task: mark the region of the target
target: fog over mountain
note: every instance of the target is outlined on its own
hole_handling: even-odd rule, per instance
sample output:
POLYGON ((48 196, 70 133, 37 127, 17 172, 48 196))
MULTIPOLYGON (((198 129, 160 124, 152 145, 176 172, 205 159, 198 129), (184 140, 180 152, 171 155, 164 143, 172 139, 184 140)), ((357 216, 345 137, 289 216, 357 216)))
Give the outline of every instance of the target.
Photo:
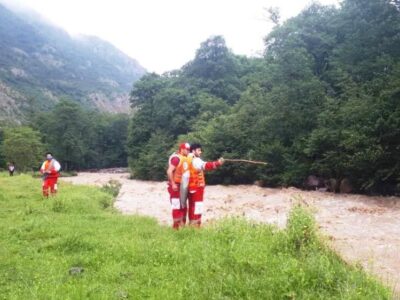
POLYGON ((71 99, 80 103, 84 106, 110 112, 125 112, 129 110, 128 95, 133 83, 141 77, 146 71, 136 60, 131 58, 108 42, 93 36, 71 36, 65 31, 47 21, 35 12, 0 4, 0 120, 15 120, 19 122, 24 120, 27 113, 33 110, 46 110, 50 108, 62 98, 71 99))

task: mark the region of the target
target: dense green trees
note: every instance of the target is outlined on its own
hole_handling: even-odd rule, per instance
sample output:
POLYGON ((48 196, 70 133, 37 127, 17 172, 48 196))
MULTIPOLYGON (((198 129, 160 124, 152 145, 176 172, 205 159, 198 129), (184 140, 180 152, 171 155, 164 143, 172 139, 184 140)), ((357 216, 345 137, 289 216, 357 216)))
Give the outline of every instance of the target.
POLYGON ((144 77, 135 84, 131 94, 131 104, 137 110, 131 121, 128 139, 128 149, 130 165, 134 175, 138 178, 147 179, 163 179, 165 175, 166 162, 169 154, 173 151, 172 147, 179 136, 187 134, 202 126, 214 117, 229 111, 229 106, 237 101, 244 86, 239 79, 249 72, 250 68, 246 68, 247 59, 234 56, 230 50, 226 47, 224 39, 220 36, 215 36, 205 41, 197 52, 195 59, 187 64, 180 70, 162 75, 150 74, 144 77))
POLYGON ((91 168, 118 167, 127 165, 126 143, 128 120, 127 116, 123 115, 107 115, 85 110, 77 104, 67 100, 58 103, 52 111, 36 114, 31 124, 43 134, 43 141, 60 161, 64 170, 75 170, 91 168))
POLYGON ((0 168, 6 166, 6 162, 14 161, 20 170, 26 170, 38 167, 36 158, 43 159, 45 151, 51 151, 60 162, 64 171, 94 168, 127 167, 127 159, 126 142, 129 119, 127 115, 104 114, 92 111, 86 110, 74 102, 63 100, 58 103, 53 110, 46 112, 33 112, 29 121, 29 127, 15 127, 0 129, 0 168))
MULTIPOLYGON (((168 157, 180 141, 201 142, 204 146, 204 158, 215 159, 221 156, 229 158, 243 158, 268 161, 269 165, 260 167, 240 164, 228 164, 209 175, 209 182, 222 183, 249 183, 259 180, 269 186, 293 185, 302 187, 305 179, 311 174, 338 182, 343 180, 350 181, 357 192, 400 194, 400 10, 398 1, 384 0, 344 0, 339 8, 312 4, 299 15, 280 24, 278 12, 272 10, 275 27, 265 39, 265 52, 263 58, 248 58, 235 55, 227 48, 223 36, 211 37, 200 45, 194 59, 180 69, 160 75, 148 74, 134 84, 130 97, 134 113, 129 121, 126 116, 112 116, 89 112, 68 101, 61 101, 51 112, 39 113, 33 110, 31 126, 43 136, 42 141, 46 148, 53 151, 66 169, 96 168, 125 165, 128 156, 133 176, 143 179, 164 180, 168 157)), ((7 141, 0 135, 0 144, 7 141)))
POLYGON ((34 169, 39 169, 41 160, 44 156, 44 149, 39 132, 33 130, 29 127, 16 127, 5 130, 4 139, 1 145, 0 151, 7 162, 14 162, 19 171, 30 171, 34 169))
POLYGON ((221 36, 213 37, 201 44, 194 59, 181 69, 161 76, 149 75, 135 85, 131 95, 132 105, 138 108, 132 120, 128 139, 130 163, 134 175, 140 178, 155 179, 163 178, 170 147, 180 140, 199 141, 203 143, 206 157, 215 159, 219 156, 267 160, 270 164, 266 167, 227 164, 208 178, 215 182, 250 182, 261 179, 267 185, 291 185, 302 186, 306 177, 311 174, 338 181, 345 179, 350 180, 356 190, 363 192, 400 193, 400 123, 400 13, 397 1, 381 0, 364 1, 356 0, 344 0, 339 8, 313 4, 297 16, 281 24, 277 23, 274 29, 265 39, 265 53, 263 58, 249 59, 232 55, 221 36), (144 173, 142 169, 152 169, 152 173, 144 173))
POLYGON ((36 124, 38 128, 44 135, 44 142, 52 146, 52 152, 56 153, 57 157, 63 157, 63 168, 67 170, 81 167, 89 151, 89 140, 86 138, 93 136, 92 128, 89 125, 89 120, 80 106, 72 102, 62 101, 57 105, 53 111, 40 114, 37 118, 36 124))

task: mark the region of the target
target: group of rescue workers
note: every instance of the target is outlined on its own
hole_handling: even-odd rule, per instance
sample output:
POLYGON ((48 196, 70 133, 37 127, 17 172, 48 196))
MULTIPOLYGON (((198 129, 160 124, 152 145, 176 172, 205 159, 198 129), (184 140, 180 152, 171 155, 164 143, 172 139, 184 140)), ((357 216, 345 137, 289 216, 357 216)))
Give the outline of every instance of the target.
MULTIPOLYGON (((205 185, 205 180, 204 171, 215 170, 224 163, 223 157, 216 161, 206 162, 201 159, 202 149, 201 145, 195 143, 191 145, 188 143, 182 143, 179 147, 178 151, 170 156, 167 172, 168 180, 168 190, 172 210, 173 228, 178 229, 185 225, 188 217, 190 225, 199 227, 201 224, 201 220, 203 212, 203 201, 205 185)), ((61 167, 59 162, 53 156, 49 151, 46 155, 46 160, 41 164, 40 172, 42 175, 42 192, 44 197, 49 197, 49 194, 53 196, 57 193, 57 182, 60 172, 61 167)))
POLYGON ((205 185, 205 180, 204 171, 214 170, 224 163, 224 159, 221 158, 216 161, 206 162, 201 159, 202 149, 200 144, 181 143, 179 147, 178 151, 170 156, 167 172, 168 180, 168 191, 170 196, 170 200, 172 212, 173 224, 173 229, 178 229, 186 224, 188 215, 190 225, 199 227, 201 224, 201 220, 203 212, 203 201, 205 185))

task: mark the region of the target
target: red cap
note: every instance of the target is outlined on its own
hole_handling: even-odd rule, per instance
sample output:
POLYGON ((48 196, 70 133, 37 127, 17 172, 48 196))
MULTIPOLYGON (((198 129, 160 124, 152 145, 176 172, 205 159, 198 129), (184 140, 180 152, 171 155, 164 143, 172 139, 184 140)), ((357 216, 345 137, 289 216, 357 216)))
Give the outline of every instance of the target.
POLYGON ((190 150, 190 144, 186 142, 185 143, 181 143, 179 146, 179 150, 185 149, 190 150))

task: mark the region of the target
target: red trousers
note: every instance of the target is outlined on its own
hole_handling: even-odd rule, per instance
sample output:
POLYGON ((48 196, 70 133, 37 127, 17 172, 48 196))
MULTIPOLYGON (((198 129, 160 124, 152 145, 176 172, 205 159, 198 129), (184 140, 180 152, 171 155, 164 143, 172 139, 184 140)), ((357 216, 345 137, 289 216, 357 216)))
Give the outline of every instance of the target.
POLYGON ((54 195, 57 193, 57 181, 58 177, 48 177, 43 181, 42 188, 44 198, 49 196, 49 188, 51 194, 54 195))
POLYGON ((174 192, 171 186, 172 185, 168 185, 168 192, 170 196, 170 200, 172 212, 173 224, 173 229, 177 229, 185 225, 186 223, 187 208, 181 208, 180 201, 180 197, 179 184, 178 186, 178 190, 174 192))
POLYGON ((189 221, 190 225, 197 226, 199 227, 201 224, 201 220, 203 212, 203 207, 204 187, 199 187, 194 190, 190 190, 188 198, 189 198, 189 221))

